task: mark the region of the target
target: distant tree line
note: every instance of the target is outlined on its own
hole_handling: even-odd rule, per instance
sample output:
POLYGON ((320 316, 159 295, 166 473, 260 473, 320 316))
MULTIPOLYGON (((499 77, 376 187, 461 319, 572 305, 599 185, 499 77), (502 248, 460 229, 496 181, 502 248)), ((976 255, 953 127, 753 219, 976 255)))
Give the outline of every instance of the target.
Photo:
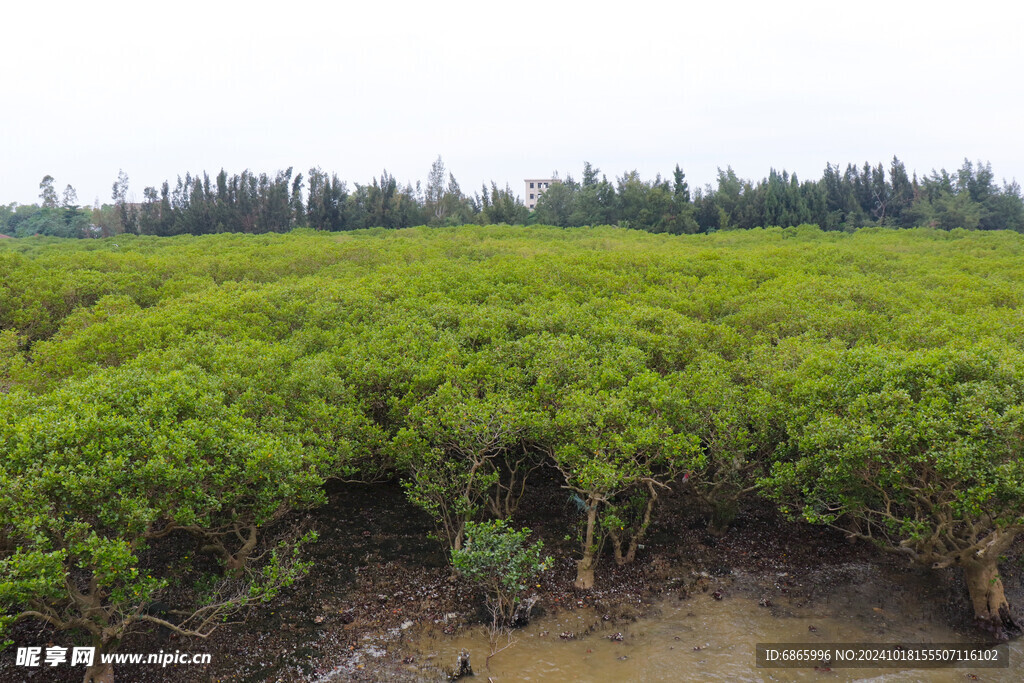
POLYGON ((417 225, 458 225, 470 223, 526 223, 531 214, 509 187, 499 188, 495 183, 471 197, 464 194, 452 174, 447 173, 439 157, 432 167, 425 190, 420 183, 400 185, 397 179, 386 171, 366 184, 354 184, 351 188, 335 174, 312 168, 306 176, 289 168, 272 176, 244 171, 231 177, 223 169, 212 181, 208 174, 180 177, 173 188, 165 181, 160 188, 146 187, 142 204, 128 202, 128 177, 122 173, 113 187, 114 205, 124 233, 158 235, 199 234, 230 232, 258 233, 285 232, 295 227, 310 227, 318 230, 341 231, 378 227, 401 228, 417 225))
POLYGON ((535 222, 566 227, 603 224, 618 225, 655 232, 692 233, 728 229, 815 224, 826 230, 850 230, 867 226, 956 228, 1024 231, 1024 202, 1017 182, 997 184, 990 164, 965 162, 954 175, 942 170, 921 178, 908 175, 903 162, 894 157, 887 171, 883 164, 839 167, 828 164, 821 179, 801 182, 795 174, 771 170, 768 177, 756 183, 739 178, 730 166, 718 172, 717 183, 691 193, 682 170, 677 165, 671 179, 642 180, 636 172, 628 173, 612 182, 585 163, 581 183, 570 178, 549 188, 540 198, 532 218, 535 222))
POLYGON ((62 237, 86 237, 91 236, 92 217, 90 212, 82 210, 77 203, 77 193, 71 185, 67 185, 62 194, 58 196, 53 176, 46 175, 40 183, 40 203, 35 205, 0 205, 0 234, 16 237, 23 237, 38 234, 62 237))
POLYGON ((0 233, 19 237, 38 234, 66 237, 93 237, 124 233, 154 235, 285 232, 297 226, 333 231, 378 227, 393 228, 474 224, 542 224, 566 227, 608 224, 655 232, 682 234, 771 226, 815 224, 826 230, 850 230, 866 226, 1002 229, 1024 232, 1024 200, 1017 182, 997 183, 990 164, 966 160, 954 174, 943 169, 922 177, 908 174, 902 161, 894 157, 889 166, 827 165, 821 179, 800 181, 796 174, 773 170, 758 183, 739 178, 731 167, 719 169, 716 183, 691 191, 682 169, 677 164, 670 178, 643 180, 635 170, 612 181, 587 162, 578 181, 569 175, 546 190, 531 213, 509 186, 485 185, 473 195, 465 194, 439 157, 432 165, 425 188, 419 182, 402 184, 386 171, 366 184, 349 185, 335 174, 312 168, 305 175, 290 168, 272 175, 247 171, 230 176, 222 169, 213 179, 205 172, 143 189, 143 202, 129 201, 128 175, 121 172, 113 186, 112 203, 82 209, 70 184, 59 198, 51 175, 42 179, 39 205, 0 205, 0 233))

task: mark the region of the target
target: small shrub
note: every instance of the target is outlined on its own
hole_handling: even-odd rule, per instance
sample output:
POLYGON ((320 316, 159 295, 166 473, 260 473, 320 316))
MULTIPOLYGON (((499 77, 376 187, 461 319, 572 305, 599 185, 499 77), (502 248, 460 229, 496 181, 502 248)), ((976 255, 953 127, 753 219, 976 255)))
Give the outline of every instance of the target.
POLYGON ((527 540, 532 530, 525 528, 517 531, 509 526, 507 522, 501 519, 484 522, 466 522, 466 541, 462 549, 452 551, 452 561, 454 566, 463 576, 484 588, 487 593, 487 604, 495 627, 513 626, 526 620, 530 605, 523 602, 531 581, 550 566, 551 557, 542 557, 543 542, 538 541, 529 546, 527 540))

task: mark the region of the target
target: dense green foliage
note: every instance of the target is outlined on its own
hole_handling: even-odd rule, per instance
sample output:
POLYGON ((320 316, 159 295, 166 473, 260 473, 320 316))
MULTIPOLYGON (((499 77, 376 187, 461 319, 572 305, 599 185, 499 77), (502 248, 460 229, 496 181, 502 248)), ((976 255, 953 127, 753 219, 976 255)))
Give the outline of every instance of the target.
POLYGON ((977 612, 998 615, 999 627, 1014 627, 1010 613, 1000 614, 1004 601, 1002 582, 992 569, 1024 526, 1024 459, 1020 450, 1024 429, 1024 381, 1019 351, 967 344, 901 353, 875 347, 822 351, 807 358, 794 375, 790 430, 791 455, 776 462, 769 483, 779 499, 796 498, 807 521, 832 524, 846 519, 852 533, 900 551, 918 563, 933 567, 962 566, 977 612))
POLYGON ((0 560, 0 605, 6 607, 1 624, 20 618, 37 618, 59 629, 80 629, 101 652, 112 652, 124 636, 141 625, 156 623, 185 634, 204 635, 249 604, 267 599, 304 572, 307 564, 297 559, 297 547, 316 535, 299 533, 272 545, 259 563, 254 561, 258 530, 290 508, 305 508, 324 502, 315 452, 305 452, 298 440, 263 428, 243 414, 240 404, 227 405, 220 380, 193 367, 158 372, 127 366, 105 370, 41 396, 15 392, 0 396, 0 515, 3 556, 0 560), (176 531, 196 536, 202 551, 216 552, 223 565, 223 574, 210 576, 190 560, 193 550, 181 553, 173 567, 159 574, 142 560, 152 544, 176 531), (173 622, 147 611, 173 583, 189 592, 186 616, 173 622))
POLYGON ((1023 420, 1024 283, 1020 280, 1024 238, 1013 232, 863 229, 849 234, 804 226, 676 237, 623 230, 464 226, 332 233, 297 230, 287 235, 133 236, 83 242, 41 238, 0 242, 0 605, 7 618, 37 618, 80 633, 103 614, 123 632, 150 619, 145 610, 173 581, 199 583, 179 629, 207 627, 203 605, 217 604, 224 613, 269 595, 306 569, 296 554, 308 535, 301 511, 323 503, 323 481, 402 479, 410 499, 435 519, 440 540, 458 553, 484 520, 512 518, 539 465, 557 469, 566 488, 565 529, 580 540, 578 586, 590 586, 608 545, 617 562, 636 561, 667 487, 678 486, 718 534, 752 495, 766 496, 796 518, 837 526, 930 565, 964 567, 978 616, 1006 631, 1015 626, 998 581, 998 563, 1024 525, 1023 420), (80 611, 86 597, 102 607, 80 611))
POLYGON ((464 548, 452 551, 452 563, 455 569, 468 579, 481 586, 487 592, 487 603, 495 626, 513 625, 518 621, 517 614, 522 608, 525 595, 531 582, 550 566, 551 558, 542 556, 543 541, 528 543, 530 531, 527 527, 517 531, 504 520, 498 519, 481 522, 468 522, 466 530, 466 544, 464 548))

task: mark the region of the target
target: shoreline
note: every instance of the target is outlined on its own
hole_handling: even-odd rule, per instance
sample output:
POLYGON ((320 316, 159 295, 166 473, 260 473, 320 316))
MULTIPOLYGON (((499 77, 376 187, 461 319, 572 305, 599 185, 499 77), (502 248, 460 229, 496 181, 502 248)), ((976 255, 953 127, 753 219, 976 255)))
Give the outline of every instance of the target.
MULTIPOLYGON (((212 653, 212 663, 198 671, 185 667, 118 666, 116 681, 238 681, 423 681, 419 655, 408 647, 411 635, 435 628, 450 636, 480 627, 484 601, 468 584, 453 577, 439 543, 426 538, 433 528, 428 517, 407 501, 396 483, 365 485, 330 483, 329 504, 306 514, 320 532, 320 540, 306 551, 315 564, 309 575, 239 624, 223 626, 206 640, 187 640, 156 632, 131 636, 120 646, 122 652, 155 652, 162 649, 212 653)), ((850 544, 838 530, 782 522, 767 504, 744 509, 726 535, 718 538, 705 532, 702 520, 686 504, 686 495, 674 490, 660 501, 646 546, 631 565, 617 566, 609 554, 598 564, 596 588, 586 592, 573 589, 578 544, 564 540, 572 525, 572 511, 560 501, 567 495, 553 479, 535 482, 513 522, 531 527, 555 562, 540 578, 533 620, 583 609, 593 610, 606 624, 625 626, 653 614, 666 599, 706 599, 718 589, 727 597, 760 588, 771 607, 812 605, 853 566, 871 567, 888 576, 919 581, 929 573, 861 542, 850 544)), ((933 605, 932 620, 966 635, 973 633, 965 594, 954 571, 932 572, 935 595, 946 597, 942 605, 933 605)), ((1020 572, 1008 565, 1007 589, 1012 605, 1024 596, 1020 572)), ((74 668, 59 668, 35 677, 33 681, 78 681, 74 668)), ((15 669, 0 665, 0 680, 15 669)), ((455 662, 437 662, 442 669, 455 662)), ((34 635, 27 644, 40 644, 34 635)))

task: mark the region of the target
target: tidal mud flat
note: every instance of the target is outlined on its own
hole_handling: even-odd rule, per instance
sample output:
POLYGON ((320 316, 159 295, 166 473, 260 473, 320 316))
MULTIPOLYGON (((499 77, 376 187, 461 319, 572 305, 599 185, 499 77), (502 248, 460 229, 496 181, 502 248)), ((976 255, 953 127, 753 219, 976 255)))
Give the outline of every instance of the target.
MULTIPOLYGON (((593 591, 573 589, 577 545, 564 537, 576 511, 554 478, 537 484, 523 501, 515 523, 532 527, 555 562, 534 588, 538 601, 530 625, 513 633, 517 643, 485 663, 489 645, 483 631, 483 597, 452 573, 439 544, 427 537, 433 528, 428 517, 409 503, 398 485, 329 486, 330 504, 309 514, 321 539, 307 550, 317 570, 241 623, 223 626, 207 640, 186 640, 161 631, 128 639, 121 652, 210 652, 213 663, 203 667, 124 665, 117 668, 116 681, 442 681, 462 648, 470 649, 478 680, 678 680, 681 667, 706 680, 809 680, 826 674, 812 670, 756 670, 753 659, 754 643, 767 641, 838 642, 970 642, 979 640, 961 578, 954 570, 934 571, 915 568, 864 543, 848 543, 842 533, 814 526, 783 524, 769 507, 745 509, 724 537, 711 536, 680 493, 664 496, 651 536, 634 563, 620 567, 604 556, 593 591)), ((836 670, 826 673, 835 680, 860 680, 869 675, 880 680, 1019 680, 1024 664, 1020 643, 1011 645, 1011 670, 957 670, 918 672, 836 670)), ((80 668, 25 670, 13 666, 13 656, 0 663, 0 681, 81 681, 80 668)), ((1005 581, 1011 604, 1022 604, 1024 585, 1018 566, 1007 562, 1005 581)), ((62 636, 22 626, 17 641, 30 644, 62 643, 62 636)))
MULTIPOLYGON (((711 581, 708 593, 667 588, 665 595, 638 619, 618 619, 588 607, 546 615, 514 634, 514 644, 488 660, 490 645, 485 628, 468 629, 451 637, 430 628, 409 644, 418 653, 419 671, 425 680, 447 681, 447 671, 462 651, 477 653, 474 672, 492 681, 586 681, 590 683, 612 683, 618 681, 804 681, 825 679, 839 681, 1017 681, 1021 678, 1024 649, 1019 641, 1008 645, 1011 668, 993 669, 968 666, 952 669, 914 669, 912 665, 895 665, 889 668, 837 668, 816 661, 799 668, 757 668, 755 649, 757 643, 801 643, 805 647, 830 643, 975 643, 975 634, 951 626, 932 610, 933 600, 942 598, 943 589, 930 583, 925 576, 906 575, 886 567, 854 562, 802 573, 798 582, 786 571, 775 576, 738 571, 711 581)), ((508 644, 501 638, 498 648, 508 644)))

